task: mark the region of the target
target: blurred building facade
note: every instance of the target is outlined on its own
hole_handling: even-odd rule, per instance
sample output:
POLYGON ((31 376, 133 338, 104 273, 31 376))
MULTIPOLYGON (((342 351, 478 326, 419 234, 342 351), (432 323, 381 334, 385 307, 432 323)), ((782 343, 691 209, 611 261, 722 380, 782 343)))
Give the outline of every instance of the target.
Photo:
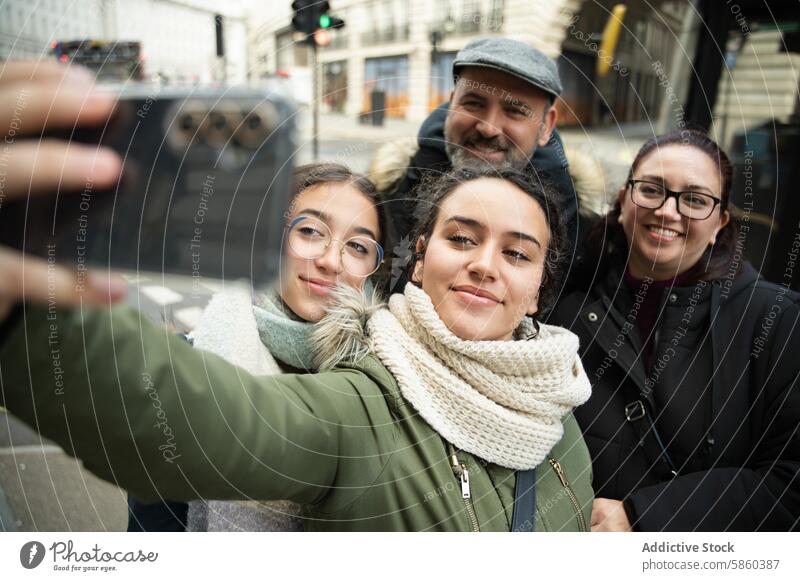
POLYGON ((735 135, 739 132, 766 123, 788 123, 793 115, 800 115, 800 53, 787 51, 783 44, 783 31, 775 27, 766 28, 743 35, 740 42, 735 44, 734 51, 729 52, 727 66, 723 71, 714 112, 714 131, 721 143, 726 147, 730 146, 735 135))
POLYGON ((609 125, 655 121, 665 96, 662 71, 671 71, 674 59, 683 52, 679 40, 684 17, 690 4, 685 1, 628 2, 615 48, 613 53, 601 52, 604 29, 617 2, 613 0, 594 0, 585 2, 570 16, 558 60, 564 91, 558 104, 560 125, 609 125), (602 57, 608 65, 607 73, 599 74, 597 64, 602 57))
POLYGON ((67 3, 56 0, 42 0, 36 3, 24 0, 6 0, 0 4, 0 59, 30 59, 47 58, 53 41, 104 37, 106 33, 104 2, 100 0, 91 0, 67 3))
MULTIPOLYGON (((596 79, 597 41, 615 3, 610 0, 443 0, 432 3, 421 0, 333 0, 331 13, 347 21, 344 29, 332 31, 332 44, 318 51, 320 98, 324 108, 354 116, 369 110, 372 90, 384 92, 387 116, 423 120, 432 108, 447 100, 453 85, 451 68, 456 52, 475 37, 494 35, 508 36, 528 42, 557 59, 566 91, 559 105, 565 125, 639 120, 659 105, 658 77, 650 65, 656 58, 667 66, 675 49, 686 0, 630 3, 615 57, 629 74, 625 76, 614 70, 603 79, 596 79)), ((250 18, 251 78, 264 78, 275 74, 309 76, 306 46, 297 44, 291 25, 290 2, 281 0, 255 6, 250 18)))
POLYGON ((245 6, 238 0, 215 1, 211 0, 77 0, 69 2, 58 0, 41 0, 34 2, 23 0, 6 0, 0 4, 0 59, 48 58, 52 42, 89 39, 141 41, 146 76, 158 76, 165 80, 178 82, 243 81, 247 79, 247 43, 245 6), (217 26, 222 29, 222 56, 217 55, 217 26))

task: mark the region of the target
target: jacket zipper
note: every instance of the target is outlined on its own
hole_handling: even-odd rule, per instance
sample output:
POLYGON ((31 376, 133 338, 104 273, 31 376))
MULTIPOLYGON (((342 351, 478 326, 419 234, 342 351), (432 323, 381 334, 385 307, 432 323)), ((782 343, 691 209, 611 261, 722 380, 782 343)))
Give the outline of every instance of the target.
MULTIPOLYGON (((659 447, 661 453, 660 458, 664 460, 673 478, 678 476, 678 472, 661 438, 656 426, 655 421, 650 412, 650 405, 652 401, 650 396, 644 395, 644 390, 639 390, 642 392, 643 404, 645 407, 645 413, 654 437, 659 447)), ((670 295, 673 294, 665 289, 665 291, 659 305, 659 315, 654 330, 654 335, 651 356, 655 356, 660 340, 660 332, 664 315, 664 311, 670 295)), ((649 376, 650 369, 647 370, 649 376)))
POLYGON ((459 462, 454 448, 448 443, 451 465, 454 473, 460 482, 462 498, 472 526, 473 532, 480 532, 480 528, 471 498, 471 493, 468 469, 465 464, 459 462))
POLYGON ((557 475, 575 510, 579 526, 579 530, 583 532, 587 532, 585 518, 577 498, 572 490, 570 485, 562 468, 558 461, 551 457, 549 463, 557 475))

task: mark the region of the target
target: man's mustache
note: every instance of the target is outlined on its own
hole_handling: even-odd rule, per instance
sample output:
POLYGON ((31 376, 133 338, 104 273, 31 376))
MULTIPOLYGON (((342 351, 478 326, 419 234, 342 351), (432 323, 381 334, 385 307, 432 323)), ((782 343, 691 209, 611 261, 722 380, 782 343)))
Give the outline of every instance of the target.
POLYGON ((462 146, 466 147, 475 146, 479 146, 488 149, 493 149, 497 151, 508 151, 508 144, 499 135, 491 138, 485 138, 479 134, 475 133, 465 138, 462 142, 462 146))

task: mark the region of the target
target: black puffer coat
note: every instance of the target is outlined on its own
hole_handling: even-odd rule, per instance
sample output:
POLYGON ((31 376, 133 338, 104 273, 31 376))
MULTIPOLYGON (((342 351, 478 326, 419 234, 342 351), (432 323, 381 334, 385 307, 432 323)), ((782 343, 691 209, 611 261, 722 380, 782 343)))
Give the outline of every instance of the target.
POLYGON ((617 269, 607 273, 586 292, 574 292, 560 300, 547 322, 571 328, 580 337, 583 362, 594 389, 590 400, 575 412, 593 459, 595 496, 624 500, 624 507, 636 531, 798 530, 800 521, 800 294, 760 279, 750 264, 744 264, 735 278, 655 291, 662 293, 650 372, 645 371, 636 316, 646 284, 633 294, 617 269))

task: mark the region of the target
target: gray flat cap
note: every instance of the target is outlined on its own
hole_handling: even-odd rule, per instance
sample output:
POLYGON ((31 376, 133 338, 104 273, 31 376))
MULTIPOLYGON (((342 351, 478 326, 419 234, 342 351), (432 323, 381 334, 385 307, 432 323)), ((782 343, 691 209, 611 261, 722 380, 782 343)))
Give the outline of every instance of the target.
POLYGON ((553 60, 540 51, 523 42, 501 37, 488 37, 473 40, 457 53, 453 66, 453 74, 457 75, 458 68, 468 66, 492 68, 515 76, 548 93, 554 97, 558 97, 563 92, 556 64, 553 60))

